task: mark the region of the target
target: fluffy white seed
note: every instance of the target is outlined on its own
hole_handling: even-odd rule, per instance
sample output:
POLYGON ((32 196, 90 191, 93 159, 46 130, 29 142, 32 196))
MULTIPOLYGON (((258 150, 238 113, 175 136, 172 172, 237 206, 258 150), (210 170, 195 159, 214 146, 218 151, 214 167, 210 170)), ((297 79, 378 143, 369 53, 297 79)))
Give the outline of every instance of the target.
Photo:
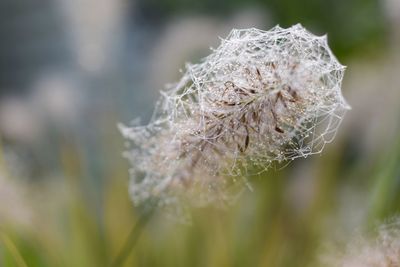
POLYGON ((162 199, 166 202, 178 202, 177 195, 183 195, 202 203, 225 198, 227 191, 236 180, 227 177, 244 176, 250 164, 266 169, 273 163, 291 160, 321 152, 325 144, 332 141, 345 112, 349 107, 341 94, 341 83, 345 68, 337 60, 328 47, 326 36, 315 36, 298 24, 286 29, 277 26, 268 31, 254 29, 232 30, 226 39, 222 39, 220 46, 198 64, 188 64, 181 80, 163 92, 150 123, 145 126, 134 125, 127 127, 120 125, 123 135, 131 141, 131 149, 126 153, 133 165, 131 188, 130 192, 135 205, 154 197, 162 199))
POLYGON ((395 218, 388 223, 381 225, 375 234, 370 237, 360 237, 353 241, 349 242, 347 250, 341 255, 327 255, 324 266, 341 267, 400 267, 400 218, 395 218))

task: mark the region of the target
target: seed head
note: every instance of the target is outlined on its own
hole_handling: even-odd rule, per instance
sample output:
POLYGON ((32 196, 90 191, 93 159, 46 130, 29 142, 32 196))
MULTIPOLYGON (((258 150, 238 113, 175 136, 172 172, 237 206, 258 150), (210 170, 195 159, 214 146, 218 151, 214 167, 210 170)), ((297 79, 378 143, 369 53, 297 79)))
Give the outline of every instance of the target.
POLYGON ((131 193, 134 202, 139 203, 153 196, 167 195, 166 202, 177 200, 170 193, 174 189, 181 188, 180 192, 190 193, 190 198, 201 196, 201 202, 223 197, 227 187, 233 183, 228 177, 243 176, 250 164, 266 169, 273 163, 287 161, 321 152, 326 143, 332 141, 345 112, 349 108, 341 93, 341 83, 345 68, 337 60, 328 47, 326 36, 319 37, 312 34, 298 24, 287 29, 277 26, 268 31, 254 29, 232 30, 226 39, 222 39, 220 46, 198 64, 188 64, 181 80, 164 91, 150 123, 145 126, 121 127, 122 133, 132 142, 132 148, 127 154, 133 165, 131 193), (206 190, 210 194, 203 194, 206 190))
POLYGON ((361 237, 355 241, 351 242, 348 246, 348 250, 341 256, 336 256, 332 259, 327 259, 328 266, 341 267, 400 267, 400 218, 393 219, 388 223, 380 226, 374 236, 369 238, 365 237, 361 237))

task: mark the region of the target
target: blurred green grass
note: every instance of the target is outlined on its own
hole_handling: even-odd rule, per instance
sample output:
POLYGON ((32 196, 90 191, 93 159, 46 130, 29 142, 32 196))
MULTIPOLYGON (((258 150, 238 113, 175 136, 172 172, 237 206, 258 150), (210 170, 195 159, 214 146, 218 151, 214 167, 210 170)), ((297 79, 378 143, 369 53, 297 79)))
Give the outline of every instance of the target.
MULTIPOLYGON (((330 236, 331 224, 326 222, 337 216, 339 193, 344 184, 358 181, 360 173, 355 165, 353 170, 343 173, 342 159, 345 147, 338 144, 330 146, 323 155, 301 160, 282 170, 272 170, 252 178, 254 192, 246 191, 233 206, 226 209, 212 207, 191 209, 192 221, 190 225, 181 224, 167 220, 161 213, 157 213, 144 230, 136 247, 132 252, 124 266, 308 266, 312 266, 322 244, 330 236), (311 199, 307 205, 298 210, 291 199, 287 197, 291 181, 299 165, 311 164, 318 178, 314 181, 311 199)), ((121 166, 106 170, 107 176, 100 198, 101 213, 97 214, 82 184, 87 171, 77 159, 81 157, 77 144, 61 147, 60 156, 66 179, 62 184, 67 188, 67 201, 57 207, 56 212, 46 211, 42 212, 39 219, 22 229, 13 225, 2 225, 1 232, 0 258, 2 266, 86 266, 108 266, 125 241, 129 231, 138 218, 127 193, 127 168, 121 160, 121 166)), ((365 225, 395 213, 399 208, 399 185, 398 180, 400 147, 398 144, 383 152, 380 159, 369 176, 362 178, 370 182, 364 189, 370 193, 368 214, 365 218, 365 225)), ((50 193, 44 200, 59 202, 50 193)), ((39 193, 46 195, 45 190, 39 193)))
MULTIPOLYGON (((124 266, 186 267, 207 266, 286 266, 291 267, 322 266, 317 259, 326 243, 335 242, 339 233, 346 235, 356 228, 372 227, 376 222, 397 214, 400 208, 400 134, 395 141, 388 146, 382 146, 372 155, 368 155, 368 161, 354 148, 354 136, 343 136, 327 146, 323 154, 296 161, 281 170, 272 169, 260 175, 250 178, 255 192, 245 191, 235 204, 225 209, 215 207, 193 208, 190 212, 192 216, 192 223, 188 225, 169 220, 160 212, 156 214, 145 228, 137 244, 124 266)), ((0 144, 0 174, 10 180, 22 180, 29 191, 22 196, 25 200, 23 207, 32 213, 29 220, 22 225, 11 218, 0 218, 0 266, 14 267, 91 267, 108 266, 119 252, 133 226, 137 222, 139 214, 130 201, 128 191, 128 163, 122 157, 123 141, 115 126, 120 117, 116 110, 101 116, 96 135, 84 138, 67 133, 55 133, 45 145, 57 156, 42 164, 46 168, 55 168, 59 177, 33 181, 24 181, 25 177, 14 177, 10 169, 2 158, 4 145, 0 144)), ((300 2, 286 0, 265 2, 255 0, 251 2, 270 9, 274 21, 289 25, 300 21, 322 32, 329 32, 330 43, 339 57, 347 59, 355 55, 365 57, 368 61, 371 54, 364 51, 378 52, 384 43, 387 32, 384 18, 378 1, 345 0, 324 2, 311 0, 300 2)), ((155 13, 163 11, 166 17, 199 9, 214 12, 220 15, 238 7, 241 1, 227 2, 204 1, 188 2, 178 0, 146 1, 138 3, 138 10, 145 13, 149 10, 155 13)), ((10 210, 19 209, 19 205, 0 198, 10 210)), ((387 115, 399 117, 397 113, 387 115)))

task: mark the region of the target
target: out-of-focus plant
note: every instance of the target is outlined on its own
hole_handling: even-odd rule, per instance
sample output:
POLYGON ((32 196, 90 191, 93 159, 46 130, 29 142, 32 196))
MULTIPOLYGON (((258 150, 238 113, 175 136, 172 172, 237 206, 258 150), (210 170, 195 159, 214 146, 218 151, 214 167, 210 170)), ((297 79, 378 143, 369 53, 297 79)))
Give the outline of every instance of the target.
POLYGON ((387 223, 380 226, 374 235, 369 237, 363 236, 351 241, 347 246, 347 250, 341 255, 330 255, 326 259, 326 263, 328 266, 343 267, 396 267, 400 266, 400 222, 399 218, 394 218, 387 223))
POLYGON ((302 1, 290 0, 271 0, 267 1, 263 0, 224 0, 216 2, 212 0, 198 1, 166 0, 162 1, 152 0, 138 0, 135 11, 139 20, 141 16, 152 17, 154 21, 164 21, 161 19, 180 14, 184 14, 190 12, 195 13, 222 14, 225 16, 235 10, 251 6, 255 6, 259 10, 271 16, 272 21, 281 23, 283 25, 290 25, 298 21, 302 21, 305 26, 310 27, 314 30, 329 33, 332 40, 331 44, 335 52, 342 56, 358 53, 367 49, 375 48, 384 43, 388 27, 383 8, 382 1, 376 0, 306 0, 302 1))

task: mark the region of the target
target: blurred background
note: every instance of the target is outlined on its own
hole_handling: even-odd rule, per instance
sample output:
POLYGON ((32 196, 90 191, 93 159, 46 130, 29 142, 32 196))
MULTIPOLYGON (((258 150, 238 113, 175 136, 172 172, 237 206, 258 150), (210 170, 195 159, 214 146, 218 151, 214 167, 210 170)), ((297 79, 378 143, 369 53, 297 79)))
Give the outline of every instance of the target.
POLYGON ((207 0, 0 0, 0 266, 107 266, 120 249, 138 216, 128 196, 129 163, 122 157, 124 142, 115 124, 139 117, 146 123, 164 84, 179 79, 179 71, 187 61, 196 62, 219 44, 218 36, 225 37, 232 28, 256 27, 266 30, 277 24, 286 27, 299 22, 316 34, 328 34, 329 44, 341 63, 348 66, 343 86, 344 95, 353 108, 346 116, 335 141, 327 146, 322 154, 297 161, 282 170, 271 170, 252 179, 254 192, 247 191, 228 209, 209 207, 192 209, 192 225, 177 224, 157 214, 144 229, 138 244, 124 266, 322 266, 318 260, 329 245, 342 242, 357 229, 372 227, 375 223, 398 213, 400 206, 400 0, 223 0, 219 1, 207 0))

